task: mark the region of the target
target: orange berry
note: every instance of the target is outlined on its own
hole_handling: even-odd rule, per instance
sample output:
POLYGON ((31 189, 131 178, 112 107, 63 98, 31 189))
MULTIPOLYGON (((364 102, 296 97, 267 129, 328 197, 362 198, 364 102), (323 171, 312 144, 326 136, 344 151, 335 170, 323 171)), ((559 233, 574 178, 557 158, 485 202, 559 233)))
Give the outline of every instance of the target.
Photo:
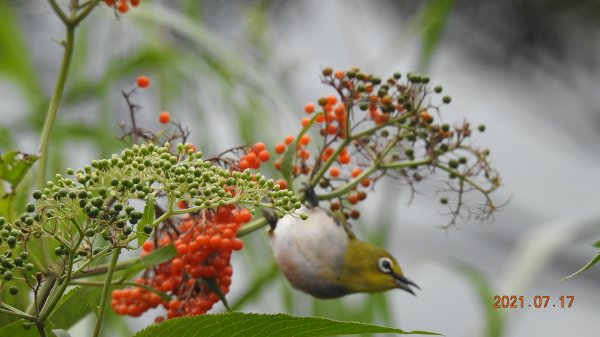
POLYGON ((247 160, 250 165, 251 166, 252 166, 256 163, 258 158, 256 154, 254 152, 250 152, 245 155, 245 159, 247 160))
POLYGON ((252 217, 252 215, 248 209, 246 208, 244 208, 239 211, 239 219, 241 223, 246 223, 250 221, 252 217))
POLYGON ((368 178, 366 177, 361 180, 361 185, 364 187, 369 187, 369 186, 371 182, 372 181, 368 178))
POLYGON ((320 113, 321 114, 318 114, 315 120, 316 123, 321 123, 325 121, 325 117, 324 114, 320 113))
POLYGON ((257 142, 254 146, 253 148, 254 152, 259 153, 264 150, 266 149, 266 148, 265 144, 261 142, 257 142))
POLYGON ((350 156, 347 154, 341 154, 338 158, 338 162, 341 164, 346 164, 350 163, 350 156))
POLYGON ((346 112, 346 108, 344 104, 342 103, 340 104, 338 104, 334 110, 335 115, 339 118, 341 118, 345 117, 346 112))
POLYGON ((419 116, 421 120, 427 123, 431 122, 433 119, 431 115, 426 111, 422 111, 419 116))
POLYGON ((265 162, 269 160, 270 159, 270 155, 268 151, 267 150, 263 150, 259 152, 258 157, 261 161, 265 162))
POLYGON ((122 14, 126 14, 128 12, 129 8, 125 0, 121 0, 118 5, 117 10, 122 14))
POLYGON ((330 176, 335 178, 339 176, 340 172, 339 168, 335 167, 333 167, 329 170, 329 174, 330 176))
POLYGON ((359 198, 357 194, 355 193, 351 193, 353 194, 348 195, 347 199, 350 204, 357 204, 359 202, 359 198))
POLYGON ((331 95, 327 97, 327 103, 331 105, 332 106, 336 104, 337 102, 337 98, 335 96, 331 95))
POLYGON ((241 160, 240 160, 238 165, 239 167, 242 171, 247 169, 250 168, 250 164, 247 159, 243 159, 241 160))
POLYGON ((345 76, 344 71, 340 70, 336 70, 338 71, 335 71, 335 78, 340 79, 340 80, 344 78, 345 76))
POLYGON ((305 134, 305 135, 302 136, 299 141, 300 144, 305 145, 309 144, 311 139, 310 140, 310 136, 309 136, 305 134))
POLYGON ((138 86, 141 88, 146 88, 150 85, 150 81, 148 77, 144 75, 142 75, 138 77, 136 81, 138 86))
POLYGON ((276 181, 276 185, 277 183, 280 187, 280 189, 286 189, 287 187, 287 183, 284 179, 280 179, 276 181))
POLYGON ((332 124, 329 124, 327 127, 326 131, 328 135, 333 135, 337 134, 338 130, 338 127, 332 124))
POLYGON ((187 144, 187 152, 189 153, 190 151, 195 153, 196 151, 196 149, 194 145, 192 144, 187 144))
POLYGON ((286 149, 286 145, 282 143, 277 143, 274 149, 274 151, 278 154, 282 154, 284 153, 286 149))
POLYGON ((295 137, 291 135, 289 135, 284 138, 284 143, 287 145, 291 144, 295 139, 295 137))
POLYGON ((363 171, 359 168, 353 168, 351 172, 351 176, 354 178, 361 174, 362 172, 363 171))
POLYGON ((244 244, 242 240, 240 239, 234 239, 232 242, 232 249, 238 251, 242 249, 244 244))
POLYGON ((311 120, 310 118, 303 118, 301 122, 301 124, 303 127, 307 127, 309 124, 311 120))
POLYGON ((159 118, 159 122, 163 124, 165 124, 169 123, 170 119, 170 113, 166 111, 164 111, 160 113, 159 118))
POLYGON ((313 103, 310 103, 306 104, 304 109, 306 113, 308 113, 309 114, 314 112, 315 110, 315 105, 313 103))
POLYGON ((114 6, 115 2, 115 0, 105 0, 105 3, 106 5, 111 7, 114 6))
POLYGON ((278 159, 274 162, 274 167, 276 170, 280 170, 282 165, 282 160, 278 159))
POLYGON ((137 7, 140 4, 141 0, 130 0, 130 2, 133 7, 137 7))
POLYGON ((153 242, 149 241, 145 241, 142 246, 142 250, 148 252, 153 251, 151 250, 155 247, 154 246, 153 242))

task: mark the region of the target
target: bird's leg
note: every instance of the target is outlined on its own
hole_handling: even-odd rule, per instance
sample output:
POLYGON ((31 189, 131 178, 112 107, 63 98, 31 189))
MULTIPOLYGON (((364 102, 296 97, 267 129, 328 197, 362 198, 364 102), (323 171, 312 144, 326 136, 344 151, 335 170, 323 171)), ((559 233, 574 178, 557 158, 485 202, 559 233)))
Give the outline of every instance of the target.
POLYGON ((278 219, 278 218, 272 211, 267 209, 263 209, 262 214, 263 212, 263 215, 270 227, 269 232, 270 233, 272 233, 275 229, 277 225, 278 219))
POLYGON ((302 189, 304 193, 304 198, 306 202, 307 202, 309 207, 313 208, 319 206, 319 203, 318 198, 314 190, 313 186, 307 185, 309 184, 304 184, 304 188, 302 189))

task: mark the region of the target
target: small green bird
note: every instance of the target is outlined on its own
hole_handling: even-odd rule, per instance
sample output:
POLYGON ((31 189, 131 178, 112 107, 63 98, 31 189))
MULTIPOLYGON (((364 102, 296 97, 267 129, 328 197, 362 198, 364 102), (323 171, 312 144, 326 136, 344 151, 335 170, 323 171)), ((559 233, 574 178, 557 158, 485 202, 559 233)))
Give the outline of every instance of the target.
POLYGON ((360 292, 373 293, 399 288, 415 295, 411 286, 420 289, 415 283, 404 277, 402 271, 395 258, 385 250, 366 242, 358 240, 348 225, 338 219, 323 207, 301 207, 300 212, 309 216, 304 220, 288 215, 271 225, 269 235, 274 255, 281 270, 293 287, 318 298, 329 299, 360 292))

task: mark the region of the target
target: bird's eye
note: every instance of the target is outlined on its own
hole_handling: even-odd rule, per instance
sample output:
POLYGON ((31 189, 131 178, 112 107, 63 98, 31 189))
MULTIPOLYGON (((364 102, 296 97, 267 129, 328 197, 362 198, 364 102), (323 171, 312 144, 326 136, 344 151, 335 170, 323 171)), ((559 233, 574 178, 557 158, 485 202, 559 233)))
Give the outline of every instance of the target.
POLYGON ((379 259, 378 264, 379 269, 384 273, 388 273, 392 272, 392 263, 391 259, 386 257, 383 257, 379 259))

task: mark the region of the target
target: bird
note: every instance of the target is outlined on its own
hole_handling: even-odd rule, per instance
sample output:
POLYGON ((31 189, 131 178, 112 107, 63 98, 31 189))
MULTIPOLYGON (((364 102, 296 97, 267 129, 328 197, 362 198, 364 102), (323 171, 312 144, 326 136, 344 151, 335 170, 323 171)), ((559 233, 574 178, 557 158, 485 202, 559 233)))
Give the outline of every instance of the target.
POLYGON ((275 259, 285 277, 293 287, 317 298, 332 299, 355 293, 375 293, 395 289, 401 289, 415 296, 414 288, 420 289, 417 284, 405 277, 396 259, 384 249, 356 238, 348 223, 328 210, 317 205, 303 205, 298 211, 307 215, 306 221, 296 215, 287 215, 280 219, 269 220, 271 227, 268 234, 275 259))

